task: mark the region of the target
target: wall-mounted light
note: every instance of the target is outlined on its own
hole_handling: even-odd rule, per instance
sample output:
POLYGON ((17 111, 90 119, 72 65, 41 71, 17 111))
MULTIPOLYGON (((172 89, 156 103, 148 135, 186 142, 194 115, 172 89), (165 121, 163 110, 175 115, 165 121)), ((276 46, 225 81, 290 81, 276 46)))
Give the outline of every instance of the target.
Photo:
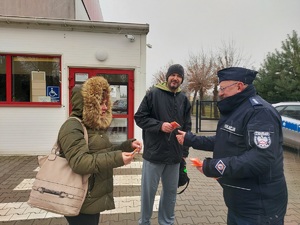
POLYGON ((97 50, 95 57, 96 55, 97 60, 101 61, 105 61, 108 57, 108 53, 104 50, 99 50, 98 52, 97 50))
POLYGON ((127 34, 124 36, 131 41, 129 42, 134 42, 135 41, 135 37, 133 35, 127 34))

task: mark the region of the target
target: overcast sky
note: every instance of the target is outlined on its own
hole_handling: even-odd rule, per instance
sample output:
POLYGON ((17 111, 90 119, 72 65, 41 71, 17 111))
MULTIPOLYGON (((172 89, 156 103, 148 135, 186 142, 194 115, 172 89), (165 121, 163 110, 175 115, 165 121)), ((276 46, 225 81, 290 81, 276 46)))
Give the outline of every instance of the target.
POLYGON ((291 35, 294 29, 300 37, 300 0, 100 0, 101 9, 105 21, 110 22, 123 22, 130 23, 149 24, 150 30, 147 36, 147 42, 153 46, 151 49, 147 48, 147 59, 146 63, 147 67, 147 86, 151 85, 153 81, 153 74, 166 66, 171 60, 175 63, 179 63, 185 66, 190 54, 198 55, 203 50, 208 53, 222 47, 222 43, 227 43, 234 42, 236 49, 246 57, 251 57, 251 65, 258 69, 265 58, 268 52, 273 52, 277 49, 280 50, 282 41, 286 39, 288 34, 291 35))

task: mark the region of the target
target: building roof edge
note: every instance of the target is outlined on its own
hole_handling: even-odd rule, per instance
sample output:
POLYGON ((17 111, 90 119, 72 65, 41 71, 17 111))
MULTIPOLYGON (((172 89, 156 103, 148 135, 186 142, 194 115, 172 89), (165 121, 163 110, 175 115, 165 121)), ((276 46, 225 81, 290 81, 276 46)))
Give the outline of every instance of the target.
POLYGON ((34 17, 26 17, 10 16, 6 16, 0 15, 0 27, 11 27, 31 29, 61 30, 68 31, 77 31, 101 33, 124 34, 148 34, 149 30, 149 24, 125 23, 114 22, 94 21, 73 20, 61 19, 38 18, 34 17))

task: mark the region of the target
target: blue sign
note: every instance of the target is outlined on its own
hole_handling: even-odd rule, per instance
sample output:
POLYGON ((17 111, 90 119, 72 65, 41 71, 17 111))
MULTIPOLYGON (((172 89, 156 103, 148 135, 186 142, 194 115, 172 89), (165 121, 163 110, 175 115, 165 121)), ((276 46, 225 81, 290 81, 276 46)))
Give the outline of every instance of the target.
POLYGON ((47 96, 50 96, 51 98, 51 102, 59 102, 60 96, 60 91, 59 86, 47 86, 47 96))

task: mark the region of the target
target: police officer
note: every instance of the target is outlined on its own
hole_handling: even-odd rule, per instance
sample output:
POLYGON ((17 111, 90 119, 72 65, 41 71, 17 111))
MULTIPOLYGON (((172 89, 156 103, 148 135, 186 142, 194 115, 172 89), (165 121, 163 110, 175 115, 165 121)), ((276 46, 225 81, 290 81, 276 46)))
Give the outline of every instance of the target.
POLYGON ((281 117, 273 107, 261 97, 256 94, 256 90, 252 83, 256 76, 257 72, 249 69, 237 67, 231 67, 218 71, 219 85, 219 96, 221 100, 217 103, 221 115, 215 136, 197 136, 189 132, 179 131, 177 138, 180 144, 202 150, 213 151, 213 158, 207 158, 203 160, 203 166, 196 168, 201 172, 208 177, 215 177, 222 187, 223 191, 224 200, 228 208, 227 225, 283 225, 287 206, 287 188, 283 168, 283 152, 282 145, 283 139, 281 123, 281 117))

